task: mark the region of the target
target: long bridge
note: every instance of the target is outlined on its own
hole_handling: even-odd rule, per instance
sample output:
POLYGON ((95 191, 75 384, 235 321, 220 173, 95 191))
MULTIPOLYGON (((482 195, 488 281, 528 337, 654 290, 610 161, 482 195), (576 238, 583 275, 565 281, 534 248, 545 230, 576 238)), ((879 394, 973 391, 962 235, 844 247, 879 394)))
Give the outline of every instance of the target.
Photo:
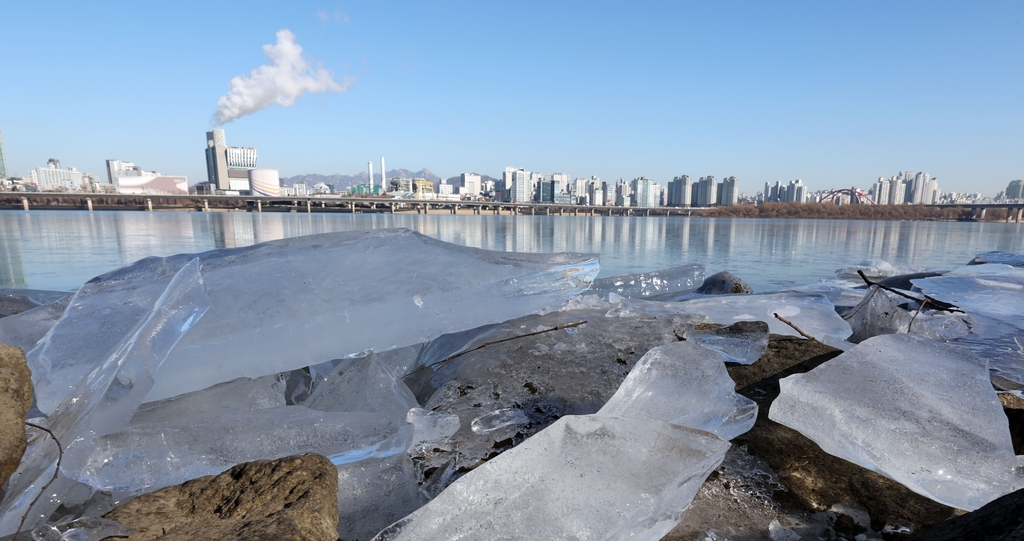
POLYGON ((141 195, 115 194, 81 194, 38 192, 2 192, 0 196, 0 209, 45 210, 134 210, 153 211, 170 210, 208 212, 227 211, 258 212, 309 212, 455 214, 556 215, 585 216, 688 216, 693 211, 701 208, 591 206, 542 203, 523 203, 413 199, 367 198, 310 196, 266 197, 215 195, 141 195))

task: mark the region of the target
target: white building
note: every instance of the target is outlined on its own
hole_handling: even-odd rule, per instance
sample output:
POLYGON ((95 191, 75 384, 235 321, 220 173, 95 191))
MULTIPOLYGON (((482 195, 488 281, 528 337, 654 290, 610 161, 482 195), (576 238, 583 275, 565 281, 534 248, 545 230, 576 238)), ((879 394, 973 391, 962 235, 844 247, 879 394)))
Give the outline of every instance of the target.
POLYGON ((147 171, 131 162, 119 160, 107 160, 106 165, 108 176, 108 183, 116 193, 131 194, 166 194, 183 195, 188 194, 188 187, 187 176, 178 176, 164 175, 155 171, 147 171))
POLYGON ((50 159, 45 167, 40 167, 30 172, 29 176, 32 182, 37 185, 40 191, 76 191, 81 188, 83 179, 82 173, 72 166, 67 169, 61 169, 59 160, 54 159, 50 159))
POLYGON ((459 193, 462 196, 473 198, 478 197, 482 191, 482 186, 481 175, 470 173, 461 173, 461 182, 462 186, 459 193))

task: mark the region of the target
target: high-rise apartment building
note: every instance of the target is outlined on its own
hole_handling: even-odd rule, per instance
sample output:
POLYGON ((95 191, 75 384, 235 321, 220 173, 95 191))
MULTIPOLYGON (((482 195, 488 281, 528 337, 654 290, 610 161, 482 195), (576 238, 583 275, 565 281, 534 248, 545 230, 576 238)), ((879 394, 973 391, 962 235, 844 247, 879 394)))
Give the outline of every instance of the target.
POLYGON ((467 195, 471 197, 475 197, 480 195, 482 188, 482 179, 481 175, 469 173, 461 173, 461 181, 462 187, 460 191, 460 195, 467 195))
POLYGON ((724 179, 720 185, 719 194, 717 198, 717 205, 727 206, 736 205, 738 201, 738 180, 734 177, 731 176, 724 179))
POLYGON ((1006 190, 1005 197, 1009 199, 1013 199, 1024 198, 1024 180, 1012 180, 1009 184, 1006 190))
POLYGON ((667 205, 672 206, 679 206, 688 207, 692 205, 693 182, 688 175, 676 176, 668 185, 668 190, 667 205))
POLYGON ((59 160, 50 158, 45 167, 40 167, 30 172, 30 180, 36 184, 41 191, 52 191, 63 190, 72 191, 77 190, 82 186, 83 174, 73 167, 66 169, 61 169, 59 160))
POLYGON ((709 207, 716 204, 718 192, 717 187, 718 183, 714 176, 707 176, 700 179, 694 186, 693 193, 693 205, 700 207, 709 207))

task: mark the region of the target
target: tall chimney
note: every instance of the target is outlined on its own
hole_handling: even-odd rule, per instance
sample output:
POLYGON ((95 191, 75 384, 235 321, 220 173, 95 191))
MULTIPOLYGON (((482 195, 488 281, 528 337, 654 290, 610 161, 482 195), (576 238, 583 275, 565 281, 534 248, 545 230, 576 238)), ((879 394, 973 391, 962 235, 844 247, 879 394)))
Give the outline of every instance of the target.
POLYGON ((368 171, 369 183, 370 193, 372 196, 374 187, 373 170, 373 166, 372 161, 368 161, 368 171))
POLYGON ((380 159, 381 161, 382 187, 382 192, 386 192, 388 189, 388 182, 386 177, 385 160, 382 155, 380 159))

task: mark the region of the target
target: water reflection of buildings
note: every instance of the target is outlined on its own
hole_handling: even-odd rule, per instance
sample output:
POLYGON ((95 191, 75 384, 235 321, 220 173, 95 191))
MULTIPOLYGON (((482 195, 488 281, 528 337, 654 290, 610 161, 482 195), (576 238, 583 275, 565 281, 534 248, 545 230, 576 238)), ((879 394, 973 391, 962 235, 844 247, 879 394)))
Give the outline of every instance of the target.
POLYGON ((24 265, 18 238, 6 234, 9 232, 16 231, 15 226, 6 216, 0 215, 0 221, 3 225, 1 229, 5 234, 0 234, 0 285, 18 287, 27 285, 24 265))

